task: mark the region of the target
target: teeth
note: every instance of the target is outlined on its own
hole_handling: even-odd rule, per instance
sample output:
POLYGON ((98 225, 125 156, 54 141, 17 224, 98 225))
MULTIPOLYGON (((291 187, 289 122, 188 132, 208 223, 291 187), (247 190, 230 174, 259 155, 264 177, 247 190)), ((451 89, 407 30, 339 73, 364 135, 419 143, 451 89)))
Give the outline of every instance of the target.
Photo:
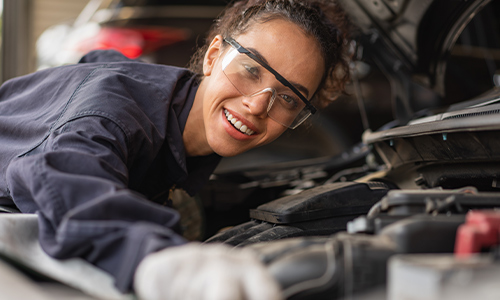
POLYGON ((228 121, 236 128, 241 132, 247 134, 247 135, 251 135, 254 134, 254 131, 248 128, 249 127, 245 125, 244 126, 242 122, 237 119, 231 114, 226 110, 224 110, 224 112, 228 121))

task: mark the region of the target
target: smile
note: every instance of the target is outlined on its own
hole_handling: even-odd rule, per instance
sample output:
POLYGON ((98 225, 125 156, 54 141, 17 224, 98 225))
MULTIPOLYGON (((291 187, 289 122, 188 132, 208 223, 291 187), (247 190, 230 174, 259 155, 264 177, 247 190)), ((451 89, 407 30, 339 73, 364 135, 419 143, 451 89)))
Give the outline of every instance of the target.
POLYGON ((224 108, 224 112, 227 119, 233 126, 241 132, 247 135, 251 135, 254 134, 254 131, 250 129, 225 109, 224 108))

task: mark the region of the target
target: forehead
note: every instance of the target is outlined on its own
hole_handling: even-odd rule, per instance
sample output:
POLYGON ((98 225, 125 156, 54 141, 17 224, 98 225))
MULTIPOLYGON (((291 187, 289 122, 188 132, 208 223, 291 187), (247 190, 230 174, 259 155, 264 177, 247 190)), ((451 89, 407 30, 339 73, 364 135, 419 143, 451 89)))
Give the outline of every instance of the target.
POLYGON ((234 37, 242 46, 248 49, 257 51, 265 60, 268 64, 288 80, 296 82, 308 88, 311 92, 315 91, 321 80, 324 70, 324 64, 318 43, 313 37, 307 34, 298 26, 288 21, 280 19, 276 19, 262 23, 255 23, 250 26, 246 32, 238 36, 234 37))

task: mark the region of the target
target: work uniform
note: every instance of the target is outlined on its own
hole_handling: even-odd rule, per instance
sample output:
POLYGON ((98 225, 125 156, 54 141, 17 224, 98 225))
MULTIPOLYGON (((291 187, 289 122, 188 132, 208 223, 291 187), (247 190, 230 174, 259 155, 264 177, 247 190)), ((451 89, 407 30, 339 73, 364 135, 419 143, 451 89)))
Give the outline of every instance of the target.
POLYGON ((57 258, 81 257, 111 274, 120 290, 129 291, 137 264, 148 254, 170 246, 186 243, 177 230, 180 215, 169 206, 168 195, 171 187, 175 185, 193 195, 197 193, 213 171, 221 157, 215 154, 202 157, 186 157, 182 137, 182 133, 198 87, 196 75, 186 69, 145 63, 129 60, 116 52, 108 51, 96 51, 85 56, 79 64, 44 70, 5 82, 0 89, 0 204, 16 206, 23 213, 38 213, 40 245, 50 255, 57 258))

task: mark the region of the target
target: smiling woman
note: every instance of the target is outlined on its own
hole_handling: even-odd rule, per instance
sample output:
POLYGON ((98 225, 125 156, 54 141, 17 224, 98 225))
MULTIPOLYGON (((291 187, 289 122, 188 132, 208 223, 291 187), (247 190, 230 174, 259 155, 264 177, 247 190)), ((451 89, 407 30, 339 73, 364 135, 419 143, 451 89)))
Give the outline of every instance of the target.
POLYGON ((50 255, 57 258, 80 257, 111 274, 120 290, 137 292, 141 299, 282 299, 279 287, 253 253, 229 249, 225 246, 190 244, 182 237, 179 227, 179 214, 172 206, 171 194, 174 188, 185 190, 191 197, 199 191, 223 156, 233 156, 273 141, 289 128, 294 128, 342 91, 348 76, 346 49, 348 44, 345 18, 333 1, 243 0, 234 2, 214 25, 204 46, 192 62, 199 73, 182 68, 138 62, 113 51, 95 51, 84 56, 78 64, 44 70, 8 81, 0 89, 0 204, 25 213, 38 213, 40 245, 50 255))
POLYGON ((297 2, 281 1, 241 1, 228 8, 209 33, 206 46, 200 49, 192 60, 191 68, 201 72, 204 76, 184 133, 184 143, 196 153, 209 153, 213 151, 223 156, 233 156, 275 140, 288 128, 295 128, 316 110, 312 103, 319 107, 323 107, 341 93, 349 74, 346 57, 347 39, 347 21, 336 5, 331 2, 311 1, 297 2), (301 109, 291 113, 283 113, 282 104, 285 100, 292 101, 301 109), (252 81, 245 79, 239 70, 248 70, 249 62, 253 65, 251 72, 261 72, 252 81), (195 116, 201 112, 200 102, 204 103, 203 111, 204 117, 195 116), (245 134, 248 129, 253 131, 252 135, 245 134), (244 132, 237 126, 244 126, 244 132))
MULTIPOLYGON (((257 63, 261 68, 254 68, 251 75, 245 73, 236 74, 231 69, 242 67, 232 65, 236 63, 248 68, 250 61, 255 64, 253 60, 248 58, 243 62, 235 62, 234 58, 223 70, 222 61, 227 60, 233 48, 226 43, 220 35, 215 36, 206 53, 203 73, 205 76, 202 81, 189 117, 183 137, 188 153, 191 148, 189 143, 193 143, 192 148, 203 154, 215 152, 222 156, 233 156, 253 148, 267 144, 281 135, 303 110, 307 111, 306 116, 311 113, 311 109, 305 107, 306 103, 311 107, 307 98, 314 94, 322 79, 324 64, 317 42, 310 36, 303 33, 298 26, 288 21, 277 19, 262 23, 256 23, 246 32, 234 38, 238 40, 238 44, 250 49, 263 58, 276 74, 280 73, 283 82, 288 83, 296 92, 292 91, 261 65, 257 63), (283 111, 282 103, 290 97, 300 109, 283 111), (252 135, 245 134, 233 126, 238 122, 254 131, 252 135), (301 92, 288 82, 294 82, 301 92), (244 88, 250 92, 244 94, 240 91, 244 88), (225 114, 226 110, 233 118, 229 119, 225 114), (233 84, 238 81, 239 88, 233 84), (242 78, 247 78, 242 84, 242 78), (260 70, 259 74, 254 73, 260 70)), ((304 119, 301 114, 300 121, 304 119)))

